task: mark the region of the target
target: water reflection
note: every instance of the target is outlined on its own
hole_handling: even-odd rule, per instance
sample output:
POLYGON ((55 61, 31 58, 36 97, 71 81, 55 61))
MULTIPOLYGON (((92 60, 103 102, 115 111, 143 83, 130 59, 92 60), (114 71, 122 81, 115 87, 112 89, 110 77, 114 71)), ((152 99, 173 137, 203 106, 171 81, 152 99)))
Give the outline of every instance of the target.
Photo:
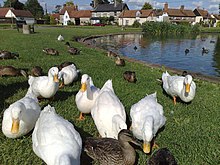
POLYGON ((122 55, 139 60, 162 65, 168 66, 173 68, 197 72, 208 75, 216 76, 220 76, 220 34, 201 34, 196 36, 166 37, 153 37, 141 34, 128 34, 124 35, 114 35, 92 39, 96 41, 91 43, 106 50, 110 50, 119 54, 122 55), (208 52, 204 53, 201 48, 208 49, 208 52), (184 53, 187 48, 189 51, 188 53, 184 53))

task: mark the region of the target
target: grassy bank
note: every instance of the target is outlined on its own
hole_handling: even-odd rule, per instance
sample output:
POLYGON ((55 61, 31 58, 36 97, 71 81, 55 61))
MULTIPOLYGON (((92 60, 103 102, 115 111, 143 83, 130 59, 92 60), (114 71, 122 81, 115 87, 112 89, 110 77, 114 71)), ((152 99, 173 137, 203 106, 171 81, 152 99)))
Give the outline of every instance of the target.
MULTIPOLYGON (((121 28, 105 26, 107 27, 89 27, 57 28, 43 28, 39 27, 35 29, 36 33, 29 35, 25 35, 14 30, 0 30, 0 50, 4 49, 20 53, 20 59, 16 60, 8 60, 0 61, 1 65, 11 65, 22 68, 30 68, 36 65, 41 66, 45 73, 53 66, 65 61, 73 61, 82 72, 90 75, 93 79, 95 85, 101 88, 107 79, 112 79, 115 92, 123 104, 128 115, 127 121, 130 121, 129 112, 131 106, 145 96, 146 93, 150 94, 157 91, 158 102, 164 107, 165 116, 168 118, 164 129, 160 132, 156 138, 156 143, 161 147, 167 147, 174 155, 180 165, 215 165, 220 164, 219 158, 220 150, 219 142, 220 136, 219 126, 220 89, 220 85, 196 79, 197 91, 195 99, 189 104, 178 102, 176 106, 173 105, 172 99, 163 92, 161 85, 156 79, 161 77, 163 70, 154 68, 150 68, 138 63, 127 62, 125 67, 116 67, 112 59, 106 57, 106 52, 72 41, 73 36, 86 36, 98 34, 116 33, 134 31, 134 29, 127 29, 121 32, 121 28), (74 46, 82 50, 80 56, 71 56, 66 51, 66 47, 63 42, 58 42, 56 39, 60 33, 74 46), (135 70, 138 79, 136 84, 129 83, 123 80, 122 73, 127 70, 135 70), (42 49, 46 47, 52 47, 59 50, 60 55, 54 57, 43 54, 42 49)), ((81 135, 83 139, 88 136, 99 136, 90 114, 86 116, 86 120, 80 122, 77 119, 79 115, 75 102, 75 95, 80 87, 80 80, 72 86, 67 86, 59 90, 55 96, 54 100, 50 102, 45 100, 39 104, 42 108, 49 103, 54 106, 58 114, 73 123, 81 135)), ((6 138, 0 131, 0 164, 7 165, 37 165, 44 164, 42 160, 37 157, 32 150, 31 134, 25 136, 17 139, 12 139, 6 138)), ((0 77, 0 107, 1 111, 0 124, 1 127, 3 111, 12 103, 24 96, 28 87, 27 78, 21 77, 0 77)), ((150 156, 137 149, 138 160, 137 164, 143 165, 150 156)), ((90 164, 90 161, 84 159, 84 153, 83 158, 82 165, 90 164)))

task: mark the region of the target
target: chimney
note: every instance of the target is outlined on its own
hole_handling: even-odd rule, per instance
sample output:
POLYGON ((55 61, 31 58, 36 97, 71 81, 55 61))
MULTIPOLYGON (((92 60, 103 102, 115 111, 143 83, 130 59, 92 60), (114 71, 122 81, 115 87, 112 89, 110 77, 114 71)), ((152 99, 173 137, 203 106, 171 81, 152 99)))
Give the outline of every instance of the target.
POLYGON ((168 12, 168 4, 167 1, 164 5, 164 12, 168 12))
POLYGON ((116 0, 114 0, 114 7, 117 7, 118 3, 118 1, 116 0))
POLYGON ((184 5, 181 5, 180 10, 183 11, 184 9, 184 5))

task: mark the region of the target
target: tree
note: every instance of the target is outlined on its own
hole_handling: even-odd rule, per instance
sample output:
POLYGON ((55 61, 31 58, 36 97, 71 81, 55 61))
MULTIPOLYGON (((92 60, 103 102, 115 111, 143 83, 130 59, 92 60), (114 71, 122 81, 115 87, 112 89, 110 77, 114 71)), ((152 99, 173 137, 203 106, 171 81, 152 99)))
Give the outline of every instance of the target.
POLYGON ((36 19, 41 18, 43 17, 44 13, 43 7, 39 4, 38 0, 27 0, 27 2, 25 4, 25 8, 31 12, 36 19))
POLYGON ((93 0, 97 3, 95 4, 108 4, 111 3, 107 0, 93 0))
POLYGON ((145 3, 144 5, 143 5, 141 10, 153 9, 152 5, 150 3, 146 2, 145 3))
POLYGON ((4 6, 2 7, 11 7, 18 10, 23 10, 24 8, 24 4, 20 2, 17 0, 8 0, 4 2, 4 6))
POLYGON ((69 0, 71 1, 68 1, 64 4, 67 6, 74 6, 74 5, 73 1, 69 0))

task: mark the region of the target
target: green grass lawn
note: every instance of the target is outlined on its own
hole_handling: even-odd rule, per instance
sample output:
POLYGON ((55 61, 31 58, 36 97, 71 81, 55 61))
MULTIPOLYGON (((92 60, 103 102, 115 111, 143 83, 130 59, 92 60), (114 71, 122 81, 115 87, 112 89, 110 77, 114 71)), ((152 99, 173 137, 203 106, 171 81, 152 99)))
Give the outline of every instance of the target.
MULTIPOLYGON (((130 62, 126 61, 126 67, 119 67, 115 66, 114 61, 106 56, 106 51, 89 47, 83 44, 71 41, 74 36, 86 36, 113 33, 118 33, 134 31, 140 31, 140 29, 127 29, 121 32, 121 28, 113 27, 93 27, 50 28, 45 28, 39 27, 35 28, 36 34, 25 35, 14 30, 0 30, 0 50, 8 50, 19 53, 21 57, 17 60, 1 60, 0 65, 12 65, 16 67, 29 69, 37 65, 42 67, 46 74, 49 68, 65 61, 71 61, 75 63, 82 73, 87 73, 92 77, 95 85, 100 88, 108 79, 112 79, 115 92, 123 104, 128 115, 127 121, 130 120, 129 114, 131 106, 142 98, 147 94, 150 94, 156 91, 157 93, 158 102, 163 106, 167 121, 163 130, 156 136, 156 143, 161 147, 167 147, 174 155, 179 165, 219 165, 220 161, 219 157, 220 153, 220 147, 219 143, 220 135, 219 123, 220 91, 220 85, 213 83, 194 79, 197 85, 196 98, 189 104, 178 102, 176 106, 173 105, 172 99, 163 92, 161 85, 156 79, 160 78, 164 69, 152 68, 140 63, 130 62), (74 46, 81 49, 81 54, 77 56, 72 56, 67 53, 67 49, 63 42, 57 42, 57 36, 61 34, 74 46), (129 83, 124 80, 122 75, 125 70, 132 70, 136 72, 137 80, 136 84, 129 83), (58 49, 61 54, 58 56, 47 56, 41 50, 46 47, 50 47, 58 49)), ((75 120, 80 116, 75 103, 75 95, 80 87, 80 80, 72 86, 67 86, 59 90, 55 96, 54 100, 50 102, 45 100, 39 104, 42 108, 49 103, 54 106, 58 114, 73 123, 81 135, 83 139, 88 136, 98 136, 98 132, 90 115, 86 115, 86 120, 82 121, 75 120)), ((0 131, 0 164, 5 165, 39 165, 45 163, 35 155, 32 149, 31 133, 23 137, 16 139, 12 139, 6 138, 0 131)), ((27 91, 28 85, 26 77, 0 77, 0 107, 1 111, 0 124, 1 127, 3 112, 10 104, 23 97, 27 91)), ((145 164, 149 156, 137 149, 138 162, 136 163, 141 165, 145 164)), ((84 153, 82 164, 91 164, 84 159, 84 153)))

